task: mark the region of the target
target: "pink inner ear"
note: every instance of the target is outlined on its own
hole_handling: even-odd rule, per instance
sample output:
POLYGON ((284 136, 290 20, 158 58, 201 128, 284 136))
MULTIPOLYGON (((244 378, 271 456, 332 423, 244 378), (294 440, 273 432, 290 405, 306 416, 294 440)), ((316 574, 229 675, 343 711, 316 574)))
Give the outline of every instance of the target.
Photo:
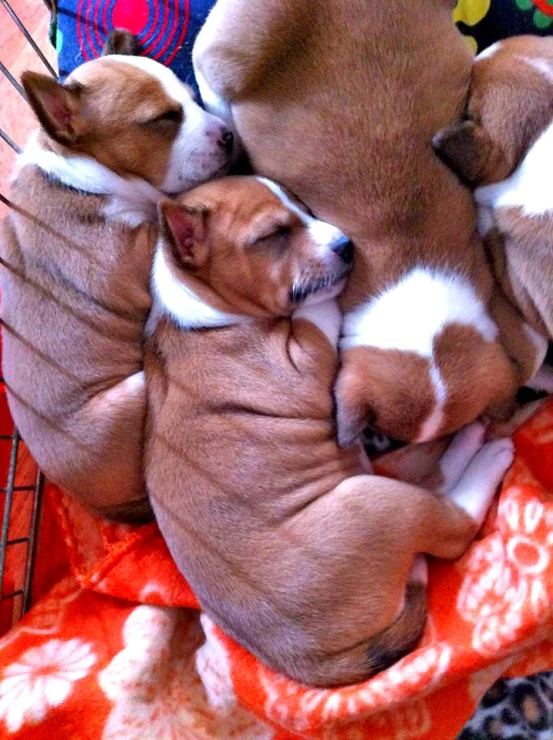
POLYGON ((44 101, 45 108, 56 123, 65 129, 71 129, 72 117, 72 112, 62 93, 56 94, 49 94, 45 96, 44 101))
POLYGON ((194 238, 195 234, 193 221, 187 212, 179 208, 173 208, 167 214, 167 219, 173 235, 177 247, 184 257, 190 257, 194 244, 194 238))

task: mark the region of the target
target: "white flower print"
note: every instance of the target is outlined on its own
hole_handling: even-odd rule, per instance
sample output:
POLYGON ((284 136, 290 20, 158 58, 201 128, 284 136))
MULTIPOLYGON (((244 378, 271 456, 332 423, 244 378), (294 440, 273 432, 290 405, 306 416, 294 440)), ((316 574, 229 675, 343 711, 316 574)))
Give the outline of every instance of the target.
POLYGON ((188 610, 142 605, 133 610, 127 619, 123 632, 125 647, 98 676, 100 686, 114 704, 103 732, 103 740, 144 740, 151 737, 160 740, 271 740, 274 734, 272 730, 236 704, 223 712, 210 704, 210 697, 218 693, 212 679, 209 692, 203 683, 211 672, 215 671, 215 681, 224 679, 225 667, 217 665, 223 656, 220 649, 208 650, 204 644, 199 662, 202 666, 202 676, 198 675, 194 658, 204 639, 212 639, 209 634, 204 636, 196 613, 188 610))
POLYGON ((498 532, 477 545, 461 565, 466 573, 463 585, 458 597, 457 608, 462 618, 474 624, 473 645, 478 652, 485 654, 498 654, 516 642, 520 633, 531 622, 538 624, 543 620, 549 609, 549 597, 547 591, 548 580, 543 574, 551 566, 551 544, 548 540, 545 507, 538 499, 525 500, 522 490, 512 487, 509 498, 501 502, 499 516, 502 526, 502 535, 498 532))
POLYGON ((0 675, 0 719, 4 720, 9 732, 16 732, 26 723, 36 724, 43 721, 50 707, 57 707, 67 698, 72 689, 74 682, 86 676, 96 661, 96 657, 87 643, 75 638, 68 641, 53 639, 39 646, 31 648, 20 657, 18 662, 8 665, 0 675))

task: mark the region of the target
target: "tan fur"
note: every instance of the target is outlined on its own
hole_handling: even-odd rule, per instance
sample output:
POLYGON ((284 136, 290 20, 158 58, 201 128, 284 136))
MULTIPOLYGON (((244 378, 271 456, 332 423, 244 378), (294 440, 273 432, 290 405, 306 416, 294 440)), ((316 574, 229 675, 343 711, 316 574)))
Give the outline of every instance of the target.
POLYGON ((365 347, 350 349, 348 360, 338 377, 335 393, 340 400, 337 412, 340 444, 350 444, 362 431, 365 425, 377 428, 384 434, 393 435, 394 439, 408 440, 416 438, 420 427, 420 419, 426 418, 432 411, 435 404, 435 395, 430 376, 430 365, 428 360, 413 353, 383 350, 365 347), (412 399, 414 382, 416 382, 416 404, 412 399), (402 413, 398 416, 397 409, 402 409, 402 413), (393 377, 393 385, 388 381, 393 377))
MULTIPOLYGON (((306 261, 306 235, 298 225, 287 235, 279 251, 269 248, 256 253, 244 236, 255 227, 255 210, 269 214, 268 192, 252 178, 221 180, 193 191, 182 199, 184 220, 202 203, 209 203, 204 229, 190 219, 185 248, 167 227, 162 249, 174 277, 196 293, 203 282, 205 299, 225 291, 225 311, 235 314, 244 310, 255 321, 213 329, 185 331, 156 307, 157 324, 146 348, 146 373, 149 403, 145 455, 146 478, 156 516, 178 567, 193 586, 203 608, 223 629, 271 667, 307 684, 326 686, 361 681, 398 659, 415 645, 424 627, 425 585, 409 578, 415 555, 422 552, 445 558, 457 558, 470 542, 478 525, 454 503, 423 488, 367 474, 357 445, 341 451, 335 442, 332 391, 338 360, 333 347, 309 320, 290 318, 290 303, 273 297, 275 281, 284 288, 291 275, 278 269, 290 259, 306 261), (247 310, 244 295, 253 303, 247 310), (196 266, 194 253, 202 255, 196 266)), ((279 219, 282 206, 275 197, 272 218, 279 219)), ((164 219, 175 216, 162 210, 164 219)))
MULTIPOLYGON (((149 280, 157 226, 144 223, 155 214, 155 202, 149 204, 153 214, 142 213, 138 203, 136 225, 111 219, 110 206, 119 199, 72 190, 24 158, 10 190, 14 209, 4 225, 1 237, 3 345, 3 369, 12 416, 33 456, 51 480, 105 514, 124 519, 152 518, 145 497, 141 455, 145 407, 142 355, 143 330, 150 309, 149 280)), ((169 151, 179 131, 179 120, 152 120, 177 106, 154 76, 123 61, 105 57, 82 65, 63 83, 29 71, 21 79, 43 131, 37 132, 38 158, 57 154, 60 162, 79 155, 93 169, 100 163, 126 180, 155 198, 169 168, 169 151)), ((225 161, 224 142, 213 138, 227 131, 219 120, 209 116, 212 132, 197 126, 198 136, 209 133, 211 149, 216 151, 213 171, 225 161)), ((129 33, 116 31, 108 41, 108 50, 127 53, 137 42, 129 33)), ((201 161, 190 175, 198 183, 210 175, 201 161)), ((132 213, 132 194, 121 207, 132 213)), ((187 104, 178 105, 181 123, 187 104)), ((186 158, 181 167, 193 168, 186 158)))
MULTIPOLYGON (((553 66, 553 43, 551 39, 523 36, 502 41, 493 55, 478 60, 474 66, 471 92, 467 109, 467 121, 456 124, 438 133, 433 143, 442 157, 459 175, 473 186, 482 186, 502 182, 514 172, 539 136, 553 121, 552 80, 542 71, 533 67, 532 61, 553 66)), ((492 312, 501 332, 503 344, 516 365, 521 384, 530 380, 536 372, 536 348, 523 324, 529 324, 533 330, 549 340, 553 340, 553 217, 548 213, 537 216, 525 215, 521 208, 503 207, 494 209, 492 215, 493 226, 486 236, 486 246, 498 285, 492 306, 492 312)))
MULTIPOLYGON (((315 4, 296 0, 264 0, 255 4, 255 11, 245 0, 219 0, 195 46, 194 63, 214 91, 230 102, 233 122, 256 171, 282 182, 305 202, 317 216, 336 225, 356 243, 356 265, 341 303, 349 312, 391 285, 416 265, 463 273, 471 282, 486 305, 491 297, 491 280, 480 241, 475 235, 474 207, 469 194, 433 154, 430 143, 437 129, 457 120, 465 108, 471 73, 471 52, 451 20, 452 3, 444 0, 321 0, 315 4)), ((366 407, 383 387, 394 434, 410 435, 425 419, 416 415, 427 406, 416 397, 418 387, 426 385, 424 375, 411 375, 411 385, 394 397, 394 376, 380 375, 367 366, 368 354, 349 349, 343 353, 343 369, 336 393, 339 419, 351 418, 350 427, 360 429, 368 419, 352 416, 354 409, 347 407, 348 383, 354 384, 348 395, 358 395, 363 387, 367 387, 366 407)), ((444 428, 460 428, 465 418, 464 411, 450 403, 444 428)), ((465 373, 456 383, 456 396, 470 395, 474 383, 465 373)), ((471 367, 463 344, 451 349, 459 364, 471 367)), ((501 387, 512 387, 512 369, 504 362, 501 387)), ((482 396, 472 413, 481 414, 495 399, 482 396)), ((344 429, 339 437, 351 440, 344 429)))
POLYGON ((121 406, 118 414, 102 405, 100 400, 142 369, 142 334, 151 303, 148 288, 151 258, 156 232, 153 224, 135 229, 107 222, 100 214, 105 197, 81 195, 51 183, 34 168, 25 168, 12 185, 11 197, 16 208, 4 224, 2 236, 2 266, 3 369, 11 412, 21 433, 41 468, 55 482, 97 508, 115 506, 144 496, 140 456, 145 402, 144 391, 124 395, 115 402, 121 406))
POLYGON ((498 50, 491 56, 477 61, 473 68, 471 90, 467 105, 465 122, 458 122, 437 133, 433 140, 435 148, 452 169, 473 187, 503 181, 513 172, 536 138, 553 117, 553 103, 550 92, 551 84, 547 77, 524 62, 522 58, 547 60, 553 64, 553 46, 550 39, 528 36, 521 36, 502 41, 498 50))

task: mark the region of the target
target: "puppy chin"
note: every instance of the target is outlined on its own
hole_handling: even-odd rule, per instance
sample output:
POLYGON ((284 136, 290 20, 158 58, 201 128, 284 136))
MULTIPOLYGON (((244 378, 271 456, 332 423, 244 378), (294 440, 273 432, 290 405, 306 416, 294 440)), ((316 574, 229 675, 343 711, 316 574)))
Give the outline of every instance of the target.
POLYGON ((227 172, 231 163, 231 156, 217 152, 210 156, 203 156, 192 162, 188 162, 186 167, 180 170, 169 173, 162 184, 161 190, 168 195, 178 195, 210 180, 224 176, 227 172))
POLYGON ((290 299, 297 307, 313 305, 323 301, 335 298, 342 292, 346 284, 346 280, 351 268, 348 266, 337 274, 332 274, 322 277, 308 279, 304 278, 296 283, 295 283, 290 292, 290 299))
POLYGON ((316 291, 307 296, 307 298, 303 301, 301 305, 304 306, 314 305, 324 301, 336 298, 343 290, 347 280, 344 278, 328 288, 316 291))

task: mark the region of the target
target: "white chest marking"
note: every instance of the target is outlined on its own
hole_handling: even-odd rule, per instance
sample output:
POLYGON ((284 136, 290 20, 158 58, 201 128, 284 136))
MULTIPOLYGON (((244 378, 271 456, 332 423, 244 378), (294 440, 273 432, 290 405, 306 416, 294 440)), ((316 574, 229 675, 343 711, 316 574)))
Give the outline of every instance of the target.
POLYGON ((456 323, 473 327, 488 341, 494 341, 497 336, 497 328, 486 312, 485 307, 468 281, 457 275, 424 268, 415 268, 394 285, 345 317, 341 348, 345 350, 360 346, 372 347, 387 350, 411 351, 429 359, 433 356, 434 341, 448 324, 456 323))
POLYGON ((517 170, 507 179, 499 183, 482 187, 476 190, 475 195, 477 201, 480 206, 493 208, 512 207, 520 207, 524 215, 537 216, 553 211, 553 123, 544 131, 531 148, 517 170))
POLYGON ((137 178, 125 179, 91 158, 80 156, 64 157, 39 145, 36 132, 31 138, 17 161, 16 172, 28 165, 34 165, 50 176, 65 185, 87 193, 111 196, 104 209, 104 214, 108 219, 122 222, 134 228, 146 221, 153 221, 157 218, 156 208, 157 202, 164 196, 161 192, 144 180, 137 178))
POLYGON ((293 314, 293 320, 298 319, 304 319, 311 322, 323 332, 328 339, 333 348, 337 349, 342 317, 336 300, 332 299, 316 304, 304 305, 293 314))
POLYGON ((147 333, 151 333, 162 314, 168 314, 183 328, 187 330, 220 327, 251 322, 250 317, 223 312, 211 306, 204 301, 184 283, 176 278, 167 263, 162 247, 158 245, 154 258, 152 276, 152 288, 154 304, 147 326, 147 333))

